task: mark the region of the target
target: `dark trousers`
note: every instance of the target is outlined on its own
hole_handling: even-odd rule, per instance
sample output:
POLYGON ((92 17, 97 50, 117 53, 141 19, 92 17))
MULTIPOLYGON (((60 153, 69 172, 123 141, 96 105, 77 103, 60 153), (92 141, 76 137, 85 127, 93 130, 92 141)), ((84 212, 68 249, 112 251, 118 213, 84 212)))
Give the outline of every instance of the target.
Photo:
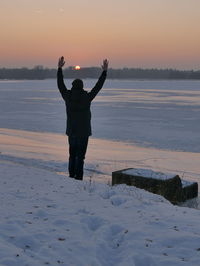
POLYGON ((80 137, 72 136, 68 136, 69 148, 69 163, 68 168, 70 177, 73 177, 77 179, 82 180, 83 178, 83 173, 84 161, 88 143, 88 136, 86 137, 80 137))

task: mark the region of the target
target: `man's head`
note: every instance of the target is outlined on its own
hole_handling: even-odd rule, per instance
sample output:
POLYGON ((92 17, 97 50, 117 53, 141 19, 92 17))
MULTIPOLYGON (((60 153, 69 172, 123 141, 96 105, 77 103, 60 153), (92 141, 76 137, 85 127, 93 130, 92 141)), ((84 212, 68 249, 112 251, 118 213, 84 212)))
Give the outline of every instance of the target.
POLYGON ((75 79, 72 83, 72 89, 75 90, 82 90, 83 88, 83 81, 80 79, 75 79))

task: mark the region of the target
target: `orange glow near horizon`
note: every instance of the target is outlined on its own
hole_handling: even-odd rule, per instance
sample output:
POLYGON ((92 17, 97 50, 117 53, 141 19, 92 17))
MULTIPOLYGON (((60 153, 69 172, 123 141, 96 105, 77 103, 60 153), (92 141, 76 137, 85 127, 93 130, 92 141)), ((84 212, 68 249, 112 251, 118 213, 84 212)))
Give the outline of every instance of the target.
POLYGON ((80 70, 81 69, 79 65, 77 65, 76 67, 75 65, 75 70, 80 70))
POLYGON ((59 56, 64 55, 66 60, 66 67, 75 65, 77 61, 81 66, 100 66, 102 62, 103 58, 108 58, 110 63, 110 67, 116 68, 125 67, 153 67, 164 68, 168 67, 184 69, 200 69, 200 27, 198 26, 200 21, 199 13, 200 7, 200 1, 192 0, 148 0, 125 0, 121 1, 111 0, 92 1, 84 0, 65 1, 63 0, 29 0, 1 1, 0 15, 1 19, 0 28, 1 33, 0 52, 0 67, 16 67, 42 65, 49 67, 56 67, 59 56))

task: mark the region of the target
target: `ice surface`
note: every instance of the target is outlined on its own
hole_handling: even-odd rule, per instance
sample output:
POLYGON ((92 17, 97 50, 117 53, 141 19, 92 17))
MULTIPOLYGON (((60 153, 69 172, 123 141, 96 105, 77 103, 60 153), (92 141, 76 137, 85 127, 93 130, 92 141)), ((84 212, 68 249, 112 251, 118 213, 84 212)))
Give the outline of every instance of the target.
MULTIPOLYGON (((129 143, 137 144, 141 146, 172 150, 177 150, 191 152, 200 152, 199 139, 200 125, 199 121, 200 103, 200 81, 139 81, 135 80, 131 81, 107 80, 104 87, 92 103, 92 113, 93 135, 98 138, 102 138, 110 140, 125 141, 129 143)), ((58 133, 65 132, 65 107, 57 88, 56 80, 45 80, 43 81, 36 81, 0 82, 0 103, 1 107, 0 118, 0 124, 2 128, 18 129, 41 132, 58 133)), ((97 80, 88 80, 84 80, 86 89, 92 88, 97 80)), ((66 80, 66 84, 70 88, 72 80, 66 80)))

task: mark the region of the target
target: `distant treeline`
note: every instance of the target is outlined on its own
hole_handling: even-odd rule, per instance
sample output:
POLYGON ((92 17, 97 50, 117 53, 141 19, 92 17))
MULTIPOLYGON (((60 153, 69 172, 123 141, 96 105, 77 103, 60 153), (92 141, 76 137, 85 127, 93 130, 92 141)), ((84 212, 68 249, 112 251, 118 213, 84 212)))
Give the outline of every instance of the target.
MULTIPOLYGON (((110 68, 108 72, 108 78, 113 79, 200 79, 200 70, 196 71, 192 70, 187 70, 165 69, 150 69, 132 68, 114 69, 110 68)), ((0 79, 12 79, 16 80, 25 79, 29 79, 33 80, 40 79, 47 79, 56 78, 57 69, 44 68, 43 66, 37 66, 31 69, 23 67, 24 68, 0 68, 0 79)), ((96 67, 86 67, 79 70, 75 70, 74 67, 68 67, 63 70, 65 78, 98 78, 101 72, 101 69, 96 67)))

